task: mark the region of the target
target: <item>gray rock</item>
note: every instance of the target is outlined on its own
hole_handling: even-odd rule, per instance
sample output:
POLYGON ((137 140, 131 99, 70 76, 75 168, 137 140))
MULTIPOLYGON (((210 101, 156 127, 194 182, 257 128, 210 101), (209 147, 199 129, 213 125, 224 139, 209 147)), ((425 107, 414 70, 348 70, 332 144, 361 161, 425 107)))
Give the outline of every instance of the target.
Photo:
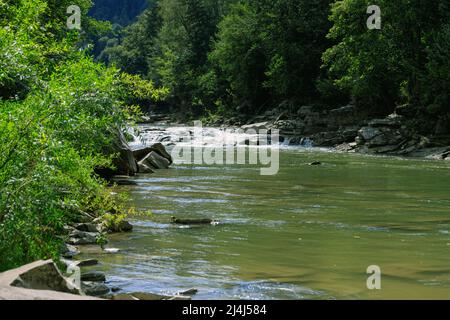
POLYGON ((49 290, 74 294, 80 294, 80 289, 64 277, 53 261, 49 260, 43 261, 36 262, 34 266, 30 263, 31 268, 26 268, 21 272, 19 271, 16 278, 11 282, 11 286, 30 289, 43 290, 49 290))
POLYGON ((87 260, 83 260, 79 261, 76 263, 78 267, 84 267, 97 265, 99 263, 97 259, 85 259, 87 260))
POLYGON ((170 164, 169 160, 161 156, 157 153, 153 151, 152 150, 145 158, 139 162, 139 165, 145 165, 148 167, 158 169, 165 169, 169 168, 170 164))
POLYGON ((137 163, 132 151, 123 133, 120 131, 118 135, 118 139, 114 147, 116 152, 119 151, 119 157, 114 160, 114 163, 117 169, 115 174, 133 175, 138 172, 137 163))
POLYGON ((108 231, 111 232, 129 232, 133 230, 133 226, 127 221, 125 220, 123 220, 118 223, 120 224, 110 227, 108 231))
POLYGON ((81 282, 81 288, 84 293, 89 296, 92 296, 97 297, 107 295, 110 291, 109 287, 102 283, 94 282, 85 281, 81 282))
POLYGON ((204 219, 185 219, 173 217, 171 219, 171 222, 175 224, 188 225, 193 225, 208 224, 212 224, 214 220, 206 218, 204 219))
POLYGON ((367 142, 368 147, 374 147, 391 145, 396 145, 400 143, 405 138, 397 131, 393 131, 389 129, 384 129, 380 134, 374 137, 374 138, 367 142))
POLYGON ((198 293, 198 289, 194 288, 193 288, 183 291, 180 292, 175 295, 188 296, 192 296, 198 293))
POLYGON ((96 244, 97 242, 97 238, 99 237, 99 233, 87 232, 76 230, 74 230, 70 235, 69 244, 75 245, 96 244))
POLYGON ((149 153, 154 152, 155 152, 164 158, 168 159, 170 164, 174 163, 173 162, 172 156, 168 153, 165 147, 160 143, 156 143, 149 147, 148 147, 141 149, 134 150, 133 153, 138 162, 142 161, 149 153))
POLYGON ((92 223, 79 223, 74 226, 77 230, 85 232, 95 233, 99 232, 99 231, 96 225, 92 223))
POLYGON ((382 133, 380 130, 372 127, 362 127, 358 132, 358 136, 362 138, 365 141, 369 141, 371 140, 382 133))
POLYGON ((63 258, 65 258, 70 259, 79 254, 80 254, 80 252, 77 247, 74 246, 69 244, 64 243, 61 247, 60 252, 63 258))
POLYGON ((138 165, 139 171, 138 169, 139 173, 147 174, 151 174, 155 172, 154 169, 153 169, 146 164, 145 164, 141 162, 139 162, 138 165))
POLYGON ((100 271, 86 271, 88 272, 83 272, 81 275, 81 281, 96 282, 104 282, 106 281, 106 277, 104 273, 100 271))

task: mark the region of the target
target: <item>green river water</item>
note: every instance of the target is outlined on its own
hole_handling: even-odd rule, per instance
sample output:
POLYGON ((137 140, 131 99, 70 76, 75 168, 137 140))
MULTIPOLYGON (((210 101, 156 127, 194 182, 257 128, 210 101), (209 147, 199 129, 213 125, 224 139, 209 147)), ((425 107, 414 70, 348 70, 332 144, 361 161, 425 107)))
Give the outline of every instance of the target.
POLYGON ((272 176, 261 176, 257 167, 233 165, 229 166, 197 166, 175 165, 169 170, 162 170, 152 175, 139 175, 133 179, 138 185, 117 187, 115 191, 129 194, 132 205, 141 210, 151 209, 153 217, 134 217, 130 220, 134 226, 133 233, 113 235, 108 246, 122 249, 117 254, 84 253, 100 259, 103 265, 95 268, 105 271, 110 285, 120 287, 123 292, 146 292, 170 294, 193 287, 199 290, 194 299, 427 299, 435 298, 450 299, 450 163, 446 161, 406 160, 398 158, 340 154, 296 148, 281 150, 279 174, 272 176), (188 218, 197 217, 211 217, 221 222, 216 226, 181 227, 169 224, 172 216, 188 218), (378 265, 381 269, 381 290, 368 290, 366 268, 371 265, 378 265), (306 164, 317 159, 324 165, 315 167, 306 164))

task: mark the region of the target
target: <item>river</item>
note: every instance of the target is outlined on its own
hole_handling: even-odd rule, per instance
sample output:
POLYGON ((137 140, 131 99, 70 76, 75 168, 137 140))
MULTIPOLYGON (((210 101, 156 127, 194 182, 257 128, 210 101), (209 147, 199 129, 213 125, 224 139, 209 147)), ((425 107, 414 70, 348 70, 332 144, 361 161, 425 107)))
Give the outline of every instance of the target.
MULTIPOLYGON (((109 286, 120 287, 123 292, 144 292, 171 294, 194 287, 199 290, 193 299, 413 299, 450 298, 450 162, 343 154, 309 148, 282 146, 280 153, 280 169, 278 175, 261 177, 259 167, 236 165, 173 165, 171 169, 158 171, 151 175, 139 175, 132 178, 136 186, 118 186, 115 191, 129 195, 131 205, 140 210, 152 210, 152 217, 130 217, 135 230, 131 233, 112 235, 108 246, 122 249, 118 254, 105 254, 83 253, 87 257, 98 257, 103 264, 94 268, 107 272, 109 286), (206 217, 216 219, 220 224, 193 227, 177 226, 170 223, 171 216, 189 218, 206 217), (381 290, 367 290, 366 281, 369 276, 366 271, 372 264, 381 268, 381 290), (322 166, 309 166, 312 161, 322 161, 322 166)), ((165 135, 167 131, 148 128, 144 140, 165 135)), ((213 142, 216 130, 209 133, 213 142)), ((185 128, 176 128, 181 136, 185 128)))

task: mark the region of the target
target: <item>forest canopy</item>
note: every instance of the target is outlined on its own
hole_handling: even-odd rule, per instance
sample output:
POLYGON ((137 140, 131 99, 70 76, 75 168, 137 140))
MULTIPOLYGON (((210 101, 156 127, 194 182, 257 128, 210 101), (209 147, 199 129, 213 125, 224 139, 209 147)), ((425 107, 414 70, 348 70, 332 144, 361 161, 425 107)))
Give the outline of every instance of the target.
POLYGON ((450 4, 449 0, 411 1, 378 1, 377 5, 381 11, 381 29, 367 28, 368 8, 373 2, 366 0, 225 0, 150 0, 148 8, 114 41, 101 54, 101 60, 170 88, 169 104, 176 110, 195 116, 214 113, 227 117, 233 114, 252 114, 282 104, 296 107, 309 103, 333 107, 353 101, 358 107, 367 109, 376 114, 388 115, 398 105, 408 103, 418 107, 429 116, 449 118, 449 94, 450 90, 449 53, 450 4))

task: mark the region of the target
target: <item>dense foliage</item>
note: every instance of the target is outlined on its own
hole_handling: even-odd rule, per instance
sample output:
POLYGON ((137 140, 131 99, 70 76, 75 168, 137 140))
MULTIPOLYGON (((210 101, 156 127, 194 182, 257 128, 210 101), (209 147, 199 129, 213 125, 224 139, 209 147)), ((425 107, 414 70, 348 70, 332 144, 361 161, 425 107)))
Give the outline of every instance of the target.
POLYGON ((149 7, 132 26, 127 28, 121 40, 104 52, 103 59, 115 64, 128 72, 139 74, 171 88, 171 105, 186 115, 196 115, 210 112, 226 114, 254 114, 277 105, 298 106, 304 103, 315 103, 332 107, 349 102, 350 98, 360 107, 385 116, 398 104, 409 103, 436 117, 448 117, 449 95, 449 0, 413 1, 377 1, 381 10, 382 28, 369 31, 366 22, 369 16, 367 9, 373 2, 366 0, 232 0, 152 0, 149 7))
MULTIPOLYGON (((85 212, 98 216, 119 210, 120 206, 105 188, 105 183, 93 173, 96 166, 111 166, 114 155, 107 151, 131 115, 127 110, 133 110, 129 97, 140 93, 142 98, 157 99, 162 91, 154 89, 150 83, 96 63, 79 47, 87 42, 86 32, 70 31, 66 30, 66 9, 70 1, 35 0, 0 0, 0 270, 8 269, 33 260, 57 256, 64 234, 64 226, 85 212)), ((77 2, 85 15, 91 3, 86 0, 77 2)))

